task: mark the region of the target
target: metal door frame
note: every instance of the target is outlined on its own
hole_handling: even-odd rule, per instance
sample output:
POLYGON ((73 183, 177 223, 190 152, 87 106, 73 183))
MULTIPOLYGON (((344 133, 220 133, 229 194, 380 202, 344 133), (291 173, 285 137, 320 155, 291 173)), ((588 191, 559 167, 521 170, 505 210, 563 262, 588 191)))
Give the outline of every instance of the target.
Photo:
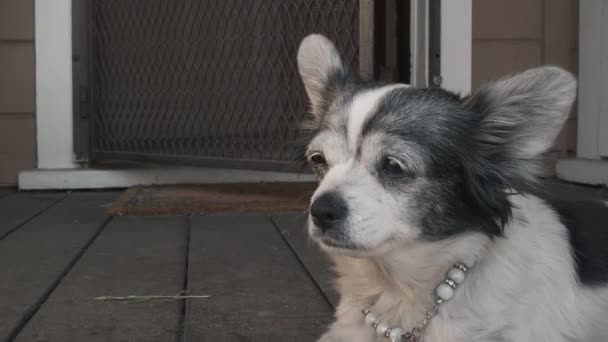
POLYGON ((92 33, 90 24, 91 12, 91 0, 72 0, 72 48, 73 96, 74 150, 74 157, 76 162, 82 164, 88 163, 90 159, 90 134, 89 119, 92 109, 91 98, 90 79, 93 74, 91 69, 92 65, 91 54, 90 56, 92 33))
POLYGON ((442 83, 441 62, 441 48, 442 42, 441 31, 442 27, 441 6, 441 0, 411 0, 410 5, 411 26, 410 33, 411 73, 410 85, 417 87, 441 87, 442 83))

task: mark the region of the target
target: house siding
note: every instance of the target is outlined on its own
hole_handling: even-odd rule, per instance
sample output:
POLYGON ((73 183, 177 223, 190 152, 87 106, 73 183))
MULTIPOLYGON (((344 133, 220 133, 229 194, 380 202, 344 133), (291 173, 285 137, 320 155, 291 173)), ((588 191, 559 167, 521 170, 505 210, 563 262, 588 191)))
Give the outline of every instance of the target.
POLYGON ((34 0, 0 0, 0 186, 11 186, 16 184, 18 171, 35 166, 36 147, 35 128, 35 80, 34 71, 35 67, 34 38, 34 0))
MULTIPOLYGON (((546 64, 557 65, 577 74, 578 38, 578 0, 473 0, 472 84, 474 88, 485 82, 507 74, 546 64)), ((556 142, 554 150, 549 153, 550 161, 547 165, 547 173, 552 174, 555 158, 576 152, 577 113, 573 110, 556 142)))

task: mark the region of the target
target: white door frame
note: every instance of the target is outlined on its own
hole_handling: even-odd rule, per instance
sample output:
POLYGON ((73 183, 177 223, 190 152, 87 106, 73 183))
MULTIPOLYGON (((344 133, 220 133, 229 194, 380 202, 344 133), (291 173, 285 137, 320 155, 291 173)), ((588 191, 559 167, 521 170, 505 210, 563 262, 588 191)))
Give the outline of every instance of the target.
POLYGON ((42 169, 50 169, 73 168, 77 166, 74 162, 73 149, 72 54, 72 17, 71 8, 72 0, 35 0, 35 25, 36 117, 37 139, 37 168, 42 169))
POLYGON ((441 63, 440 67, 442 78, 442 87, 449 90, 465 95, 471 92, 472 66, 472 0, 441 0, 441 63))

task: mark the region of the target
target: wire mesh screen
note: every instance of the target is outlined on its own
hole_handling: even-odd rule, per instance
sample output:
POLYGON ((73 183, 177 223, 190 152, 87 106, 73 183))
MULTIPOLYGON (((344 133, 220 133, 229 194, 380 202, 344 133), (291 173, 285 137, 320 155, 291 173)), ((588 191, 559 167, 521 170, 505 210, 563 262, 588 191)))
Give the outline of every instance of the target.
POLYGON ((346 62, 356 65, 358 61, 359 27, 359 0, 93 0, 91 4, 91 90, 92 94, 91 155, 94 159, 141 159, 195 162, 200 159, 274 162, 289 161, 299 124, 306 112, 306 96, 297 72, 296 57, 298 45, 304 36, 312 32, 325 34, 336 43, 346 62))

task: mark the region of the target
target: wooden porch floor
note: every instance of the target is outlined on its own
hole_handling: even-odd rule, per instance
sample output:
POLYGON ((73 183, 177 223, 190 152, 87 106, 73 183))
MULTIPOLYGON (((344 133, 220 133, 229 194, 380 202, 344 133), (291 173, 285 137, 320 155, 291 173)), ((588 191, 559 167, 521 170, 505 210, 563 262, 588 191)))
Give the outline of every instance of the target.
MULTIPOLYGON (((331 286, 331 273, 326 259, 308 240, 304 228, 305 214, 135 217, 109 216, 106 209, 119 192, 23 193, 0 190, 0 341, 207 341, 266 342, 313 341, 330 322, 337 297, 331 286), (194 299, 171 301, 153 300, 127 303, 95 300, 99 296, 124 296, 175 295, 185 290, 192 295, 212 295, 210 299, 194 299)), ((605 190, 550 183, 548 188, 552 197, 572 200, 608 198, 605 190)))
POLYGON ((185 216, 167 217, 111 217, 106 214, 106 208, 120 193, 114 192, 35 193, 15 193, 1 192, 0 197, 0 341, 313 341, 331 320, 336 296, 329 286, 329 270, 326 260, 308 241, 303 226, 305 218, 303 214, 185 216), (175 295, 184 290, 193 295, 212 295, 210 299, 193 299, 172 301, 154 300, 127 303, 95 300, 98 296, 175 295))

